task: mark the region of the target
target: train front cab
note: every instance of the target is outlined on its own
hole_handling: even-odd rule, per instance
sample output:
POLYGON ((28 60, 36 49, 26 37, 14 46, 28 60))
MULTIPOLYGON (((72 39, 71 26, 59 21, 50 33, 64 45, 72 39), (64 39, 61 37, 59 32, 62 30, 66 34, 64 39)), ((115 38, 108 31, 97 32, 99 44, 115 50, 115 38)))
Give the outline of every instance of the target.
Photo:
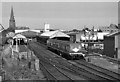
POLYGON ((85 59, 84 56, 86 55, 81 52, 82 48, 80 44, 78 43, 70 43, 69 46, 70 47, 69 50, 69 54, 73 60, 76 59, 74 60, 79 59, 85 59))
POLYGON ((78 53, 69 53, 69 54, 71 58, 71 60, 80 60, 84 59, 85 60, 84 56, 86 56, 82 53, 80 52, 78 53))

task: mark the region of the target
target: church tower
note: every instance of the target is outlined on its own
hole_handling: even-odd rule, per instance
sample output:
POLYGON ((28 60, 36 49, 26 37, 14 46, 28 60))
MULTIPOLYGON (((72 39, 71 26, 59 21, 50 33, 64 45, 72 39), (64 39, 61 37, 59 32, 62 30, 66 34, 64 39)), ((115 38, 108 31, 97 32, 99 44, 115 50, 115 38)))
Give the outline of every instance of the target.
POLYGON ((13 7, 11 7, 11 13, 9 23, 9 28, 12 28, 14 31, 16 27, 15 23, 15 19, 14 16, 13 7))

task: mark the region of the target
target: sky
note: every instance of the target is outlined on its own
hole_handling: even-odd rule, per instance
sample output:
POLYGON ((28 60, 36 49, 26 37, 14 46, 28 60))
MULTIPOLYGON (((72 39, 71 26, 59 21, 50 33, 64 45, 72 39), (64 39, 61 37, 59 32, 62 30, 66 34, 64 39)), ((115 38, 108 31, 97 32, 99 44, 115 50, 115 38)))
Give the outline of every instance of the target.
POLYGON ((118 24, 120 24, 120 1, 118 4, 118 24))
POLYGON ((2 2, 2 25, 6 28, 10 27, 9 26, 9 23, 11 7, 12 5, 14 12, 14 14, 16 22, 16 26, 27 26, 31 28, 32 29, 42 29, 44 28, 44 24, 46 23, 50 24, 50 28, 57 29, 67 30, 76 29, 81 29, 85 26, 89 28, 92 28, 94 24, 95 29, 96 28, 98 28, 100 26, 108 26, 112 23, 114 24, 118 24, 118 2, 2 2))

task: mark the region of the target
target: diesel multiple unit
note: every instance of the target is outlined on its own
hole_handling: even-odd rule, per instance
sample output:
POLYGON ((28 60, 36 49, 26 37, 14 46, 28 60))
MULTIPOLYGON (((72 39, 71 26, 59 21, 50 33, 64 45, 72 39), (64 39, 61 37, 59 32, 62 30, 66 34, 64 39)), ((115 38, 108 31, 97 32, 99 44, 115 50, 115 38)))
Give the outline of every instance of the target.
POLYGON ((48 39, 47 41, 47 45, 48 49, 54 50, 56 52, 60 55, 66 57, 68 59, 79 59, 84 58, 85 55, 82 53, 83 51, 80 44, 78 43, 74 43, 69 41, 65 41, 53 39, 48 39))
POLYGON ((63 40, 53 39, 48 38, 50 37, 42 36, 37 36, 37 40, 38 42, 46 45, 48 47, 46 48, 56 53, 61 56, 66 58, 67 59, 73 59, 71 60, 76 59, 84 59, 85 54, 82 53, 86 53, 86 51, 82 49, 81 44, 79 43, 74 43, 67 40, 63 40))

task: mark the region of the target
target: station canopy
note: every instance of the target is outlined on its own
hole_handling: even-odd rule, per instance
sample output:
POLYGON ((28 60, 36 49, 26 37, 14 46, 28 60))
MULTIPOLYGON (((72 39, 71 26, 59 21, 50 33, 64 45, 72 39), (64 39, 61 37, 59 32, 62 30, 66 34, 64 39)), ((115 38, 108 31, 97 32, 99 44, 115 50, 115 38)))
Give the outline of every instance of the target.
POLYGON ((21 32, 21 34, 28 38, 29 37, 36 37, 38 34, 38 32, 32 31, 23 31, 25 32, 21 32))
POLYGON ((13 38, 13 39, 18 38, 16 39, 21 38, 26 39, 26 37, 21 34, 16 34, 13 38))
POLYGON ((51 31, 42 33, 41 36, 48 36, 49 38, 60 37, 65 37, 70 38, 70 36, 58 30, 54 31, 51 31))

